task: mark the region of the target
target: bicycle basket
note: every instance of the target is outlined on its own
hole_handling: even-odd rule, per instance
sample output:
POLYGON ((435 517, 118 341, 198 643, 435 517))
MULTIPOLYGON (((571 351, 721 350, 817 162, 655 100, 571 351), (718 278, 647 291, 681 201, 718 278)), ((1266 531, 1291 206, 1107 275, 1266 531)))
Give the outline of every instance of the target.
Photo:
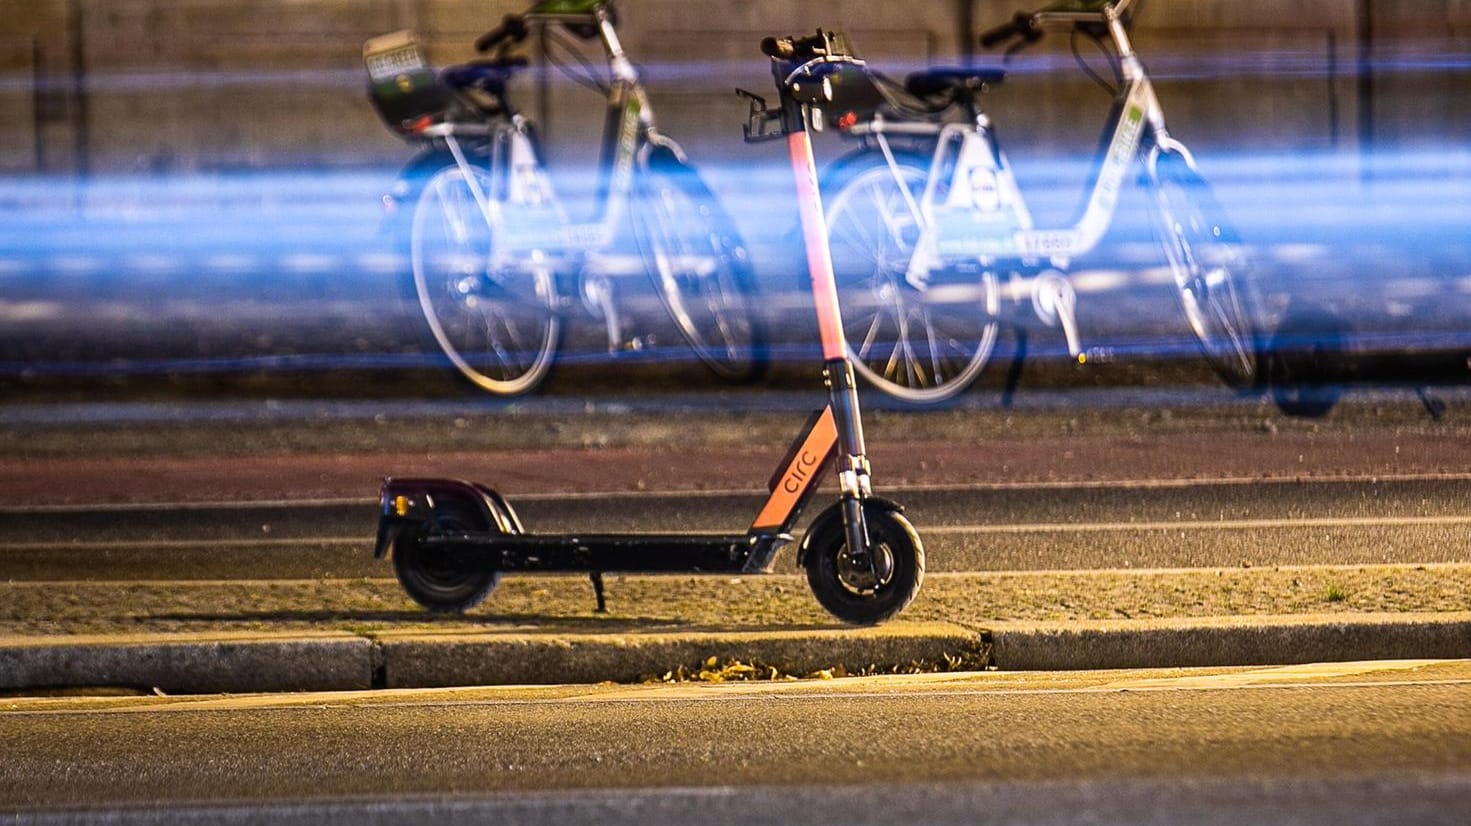
POLYGON ((846 129, 856 124, 869 121, 887 100, 874 80, 863 66, 856 64, 838 64, 837 69, 827 76, 831 91, 831 99, 820 107, 828 123, 840 129, 846 129))
POLYGON ((364 63, 370 79, 369 97, 379 115, 390 130, 401 137, 411 137, 425 126, 442 121, 453 100, 453 94, 439 82, 435 72, 428 64, 413 32, 401 31, 370 39, 364 46, 364 63))

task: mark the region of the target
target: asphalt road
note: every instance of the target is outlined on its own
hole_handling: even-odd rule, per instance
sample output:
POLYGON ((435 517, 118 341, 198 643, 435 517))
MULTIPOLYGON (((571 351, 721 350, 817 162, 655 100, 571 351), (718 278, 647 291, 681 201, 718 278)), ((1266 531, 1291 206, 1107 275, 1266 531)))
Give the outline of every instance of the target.
MULTIPOLYGON (((969 571, 1464 562, 1471 519, 1464 510, 1471 479, 1454 475, 1384 480, 1117 483, 918 488, 884 491, 904 503, 925 541, 932 571, 969 571)), ((389 576, 386 566, 369 558, 377 508, 372 500, 340 502, 8 509, 0 511, 0 577, 15 580, 297 578, 389 576)), ((530 530, 596 532, 741 531, 760 506, 757 494, 626 493, 512 498, 530 530)))
POLYGON ((0 812, 5 823, 84 822, 429 823, 444 819, 549 823, 645 823, 664 817, 676 822, 943 823, 1463 823, 1471 776, 1471 663, 1366 663, 1249 670, 930 675, 797 683, 422 691, 255 697, 0 701, 0 812))

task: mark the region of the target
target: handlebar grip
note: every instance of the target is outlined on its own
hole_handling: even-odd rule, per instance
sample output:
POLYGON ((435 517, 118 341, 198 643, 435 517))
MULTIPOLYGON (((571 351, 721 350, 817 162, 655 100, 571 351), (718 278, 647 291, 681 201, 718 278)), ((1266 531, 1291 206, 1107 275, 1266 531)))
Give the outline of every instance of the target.
POLYGON ((791 59, 795 54, 795 45, 793 39, 789 37, 784 38, 768 37, 762 40, 761 47, 762 52, 769 57, 780 59, 791 59))
POLYGON ((523 40, 528 33, 523 19, 517 15, 507 15, 500 26, 480 36, 475 42, 475 49, 479 52, 489 51, 508 39, 518 41, 523 40))

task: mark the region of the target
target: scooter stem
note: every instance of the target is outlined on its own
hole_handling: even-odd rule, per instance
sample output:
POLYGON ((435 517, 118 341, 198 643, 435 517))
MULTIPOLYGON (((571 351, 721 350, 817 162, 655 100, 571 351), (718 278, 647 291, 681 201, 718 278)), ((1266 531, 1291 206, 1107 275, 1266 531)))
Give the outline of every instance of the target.
POLYGON ((816 308, 824 362, 846 359, 846 343, 842 325, 826 223, 818 181, 816 165, 809 133, 804 129, 788 134, 789 151, 797 188, 798 204, 812 290, 816 308))
POLYGON ((861 503, 870 493, 870 473, 854 375, 848 356, 815 161, 809 133, 804 129, 797 129, 788 134, 788 147, 797 190, 799 211, 824 360, 824 372, 839 441, 838 476, 844 502, 845 523, 850 551, 856 561, 868 562, 869 541, 861 503))

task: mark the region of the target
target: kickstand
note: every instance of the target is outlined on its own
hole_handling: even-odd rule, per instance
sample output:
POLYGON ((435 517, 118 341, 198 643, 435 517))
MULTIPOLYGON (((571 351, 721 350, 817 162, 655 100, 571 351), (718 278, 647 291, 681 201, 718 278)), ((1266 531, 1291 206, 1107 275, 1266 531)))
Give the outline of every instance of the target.
POLYGON ((1416 388, 1417 395, 1427 412, 1434 421, 1439 422, 1442 418, 1446 411, 1447 407, 1446 402, 1429 394, 1428 388, 1422 386, 1416 388))
POLYGON ((1021 378, 1028 347, 1028 333, 1023 327, 1016 329, 1016 347, 1008 371, 1001 401, 1002 407, 1008 409, 1012 407, 1014 394, 1021 378))
POLYGON ((591 572, 590 577, 594 590, 596 601, 596 613, 603 614, 607 613, 604 584, 601 572, 591 572))

